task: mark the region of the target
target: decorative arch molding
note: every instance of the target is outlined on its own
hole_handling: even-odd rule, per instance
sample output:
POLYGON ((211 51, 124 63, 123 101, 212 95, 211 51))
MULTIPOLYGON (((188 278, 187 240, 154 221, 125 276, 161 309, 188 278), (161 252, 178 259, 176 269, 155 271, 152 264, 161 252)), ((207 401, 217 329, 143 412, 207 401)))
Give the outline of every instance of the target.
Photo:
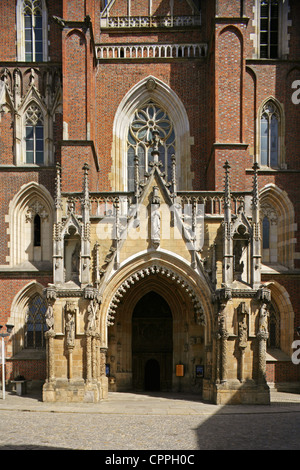
POLYGON ((53 225, 54 203, 50 193, 44 186, 33 181, 22 186, 18 192, 9 203, 9 213, 6 217, 6 221, 9 225, 8 232, 10 236, 9 249, 10 247, 9 265, 13 266, 32 261, 46 261, 50 262, 52 259, 52 235, 53 225), (42 243, 40 249, 40 255, 35 254, 32 240, 33 234, 32 225, 35 213, 41 217, 41 237, 42 243))
POLYGON ((206 320, 202 305, 190 284, 181 276, 172 270, 160 265, 156 263, 135 272, 123 281, 115 293, 110 303, 107 315, 107 320, 109 325, 112 324, 115 317, 118 304, 125 293, 138 281, 152 274, 159 274, 171 279, 176 284, 182 288, 186 292, 190 298, 195 312, 195 316, 199 319, 199 323, 205 326, 206 324, 206 320))
POLYGON ((118 305, 123 295, 131 289, 136 287, 140 281, 147 279, 154 279, 153 274, 158 275, 160 279, 165 281, 168 279, 172 281, 174 285, 180 287, 179 291, 186 300, 190 299, 190 303, 194 313, 194 318, 198 321, 200 325, 205 326, 206 343, 210 341, 210 336, 212 332, 213 316, 214 307, 212 304, 212 298, 210 290, 204 279, 197 274, 192 269, 176 259, 176 265, 173 259, 167 256, 155 259, 150 258, 146 260, 145 255, 131 261, 128 265, 117 271, 110 280, 103 286, 102 295, 103 300, 101 308, 102 312, 101 325, 102 332, 106 332, 102 338, 105 345, 107 332, 107 326, 111 325, 115 317, 118 305))
POLYGON ((74 28, 69 31, 66 36, 66 39, 70 39, 74 36, 78 36, 83 42, 82 45, 83 43, 86 47, 86 38, 84 33, 80 30, 76 28, 74 28))
POLYGON ((290 297, 285 287, 280 284, 276 281, 271 281, 264 284, 271 292, 271 297, 272 301, 276 304, 277 308, 280 313, 280 349, 284 352, 290 357, 292 353, 292 343, 294 339, 294 312, 290 297))
POLYGON ((22 288, 15 296, 12 302, 11 307, 11 312, 9 317, 8 322, 14 325, 13 336, 13 348, 12 352, 14 356, 15 355, 24 348, 24 330, 26 319, 26 313, 28 305, 31 299, 36 295, 38 295, 43 298, 43 291, 45 287, 39 283, 35 281, 31 281, 22 288))
POLYGON ((239 27, 232 25, 227 25, 221 29, 218 35, 220 37, 223 33, 227 32, 231 32, 236 35, 239 39, 241 43, 241 47, 243 47, 244 38, 243 37, 243 33, 239 27))
POLYGON ((295 214, 293 205, 287 193, 271 182, 260 191, 260 197, 261 213, 264 214, 264 207, 270 207, 276 215, 277 223, 277 255, 278 263, 291 269, 294 269, 295 236, 296 225, 295 224, 295 214))
POLYGON ((150 100, 150 99, 166 110, 174 125, 176 140, 178 144, 176 148, 178 188, 187 190, 192 189, 191 184, 193 176, 191 172, 191 142, 189 120, 184 105, 176 93, 166 84, 154 76, 148 76, 136 84, 124 97, 120 103, 115 115, 113 127, 112 162, 113 160, 112 170, 110 176, 113 190, 118 191, 127 190, 127 137, 130 121, 135 111, 150 100))

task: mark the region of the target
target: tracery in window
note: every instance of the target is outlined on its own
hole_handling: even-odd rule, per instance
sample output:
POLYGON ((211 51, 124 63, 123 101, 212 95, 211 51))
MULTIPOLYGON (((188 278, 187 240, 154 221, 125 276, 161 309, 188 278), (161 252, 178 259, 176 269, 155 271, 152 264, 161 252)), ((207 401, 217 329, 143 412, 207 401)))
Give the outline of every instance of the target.
POLYGON ((262 217, 261 221, 262 231, 262 259, 263 263, 276 263, 278 260, 278 215, 275 209, 269 204, 264 201, 261 205, 261 213, 262 217))
POLYGON ((268 329, 269 335, 267 344, 268 348, 280 348, 280 316, 275 309, 273 305, 271 305, 269 313, 268 324, 268 329))
POLYGON ((24 20, 25 42, 25 61, 43 61, 43 35, 42 12, 42 8, 41 1, 37 0, 24 0, 24 20))
POLYGON ((270 222, 268 218, 268 217, 264 216, 262 224, 263 228, 263 249, 269 249, 270 247, 270 222))
POLYGON ((135 112, 129 127, 127 145, 128 167, 128 190, 131 191, 134 189, 134 158, 136 154, 139 158, 139 164, 140 178, 143 179, 145 171, 149 171, 151 162, 153 161, 151 143, 153 136, 153 132, 157 131, 161 140, 159 148, 160 155, 159 159, 162 163, 161 170, 165 173, 167 182, 171 177, 171 158, 175 151, 175 134, 173 124, 166 111, 152 101, 150 101, 135 112))
POLYGON ((262 110, 260 121, 260 157, 261 165, 276 168, 279 166, 279 128, 280 118, 278 110, 272 102, 267 102, 264 106, 262 110))
POLYGON ((279 0, 261 0, 260 3, 260 58, 273 58, 273 59, 278 57, 278 50, 279 28, 279 0))
POLYGON ((26 315, 25 326, 25 348, 36 349, 45 348, 45 341, 44 334, 47 329, 46 321, 45 316, 47 308, 46 302, 42 298, 40 295, 37 295, 31 299, 29 303, 26 315))
POLYGON ((26 163, 31 164, 35 164, 40 165, 44 164, 44 132, 43 117, 42 113, 40 109, 36 104, 32 104, 27 108, 25 117, 26 129, 26 133, 25 137, 26 143, 26 163))
POLYGON ((31 62, 37 62, 46 61, 48 58, 48 45, 47 36, 48 30, 47 9, 45 0, 18 0, 17 5, 17 59, 22 61, 31 62))

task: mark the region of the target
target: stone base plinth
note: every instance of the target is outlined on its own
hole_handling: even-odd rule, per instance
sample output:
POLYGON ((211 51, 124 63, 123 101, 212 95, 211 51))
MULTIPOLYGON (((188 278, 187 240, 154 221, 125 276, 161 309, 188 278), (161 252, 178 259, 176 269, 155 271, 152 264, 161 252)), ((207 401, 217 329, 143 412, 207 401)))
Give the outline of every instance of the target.
POLYGON ((243 404, 261 404, 266 405, 270 404, 270 390, 268 384, 258 384, 253 381, 242 383, 238 381, 225 381, 227 382, 216 384, 204 383, 203 390, 203 399, 210 401, 216 404, 226 405, 243 404))
POLYGON ((80 379, 76 380, 76 379, 69 380, 65 379, 58 379, 51 382, 46 382, 43 387, 43 402, 61 402, 96 403, 107 397, 107 387, 105 383, 101 385, 101 382, 86 382, 80 379))

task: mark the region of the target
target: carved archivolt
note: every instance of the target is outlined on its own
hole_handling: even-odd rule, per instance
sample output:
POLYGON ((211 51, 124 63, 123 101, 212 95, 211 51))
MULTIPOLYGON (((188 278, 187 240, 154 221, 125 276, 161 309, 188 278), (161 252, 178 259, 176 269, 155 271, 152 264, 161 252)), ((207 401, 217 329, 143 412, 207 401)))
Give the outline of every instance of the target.
POLYGON ((194 308, 195 314, 195 319, 197 319, 197 324, 206 325, 206 320, 202 306, 193 289, 185 279, 170 269, 155 264, 137 271, 126 279, 119 287, 113 297, 108 308, 107 321, 108 325, 113 325, 118 305, 126 292, 139 281, 150 275, 159 274, 171 279, 176 284, 184 289, 190 298, 194 308))

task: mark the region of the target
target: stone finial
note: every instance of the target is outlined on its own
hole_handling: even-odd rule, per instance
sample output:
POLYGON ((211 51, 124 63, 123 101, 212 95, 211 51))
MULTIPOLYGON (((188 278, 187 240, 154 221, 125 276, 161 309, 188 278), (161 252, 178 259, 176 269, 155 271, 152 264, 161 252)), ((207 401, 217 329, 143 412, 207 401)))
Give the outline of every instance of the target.
POLYGON ((229 207, 230 205, 231 200, 230 187, 230 180, 229 171, 231 167, 230 166, 228 161, 227 159, 223 167, 225 170, 225 180, 224 197, 225 207, 229 207))
POLYGON ((59 162, 57 162, 56 165, 56 171, 55 190, 55 206, 57 209, 62 207, 61 188, 61 166, 59 162))
POLYGON ((254 173, 253 180, 253 190, 252 203, 253 207, 258 207, 259 205, 259 199, 258 180, 258 176, 257 171, 259 168, 259 166, 257 162, 255 162, 253 166, 254 173))

